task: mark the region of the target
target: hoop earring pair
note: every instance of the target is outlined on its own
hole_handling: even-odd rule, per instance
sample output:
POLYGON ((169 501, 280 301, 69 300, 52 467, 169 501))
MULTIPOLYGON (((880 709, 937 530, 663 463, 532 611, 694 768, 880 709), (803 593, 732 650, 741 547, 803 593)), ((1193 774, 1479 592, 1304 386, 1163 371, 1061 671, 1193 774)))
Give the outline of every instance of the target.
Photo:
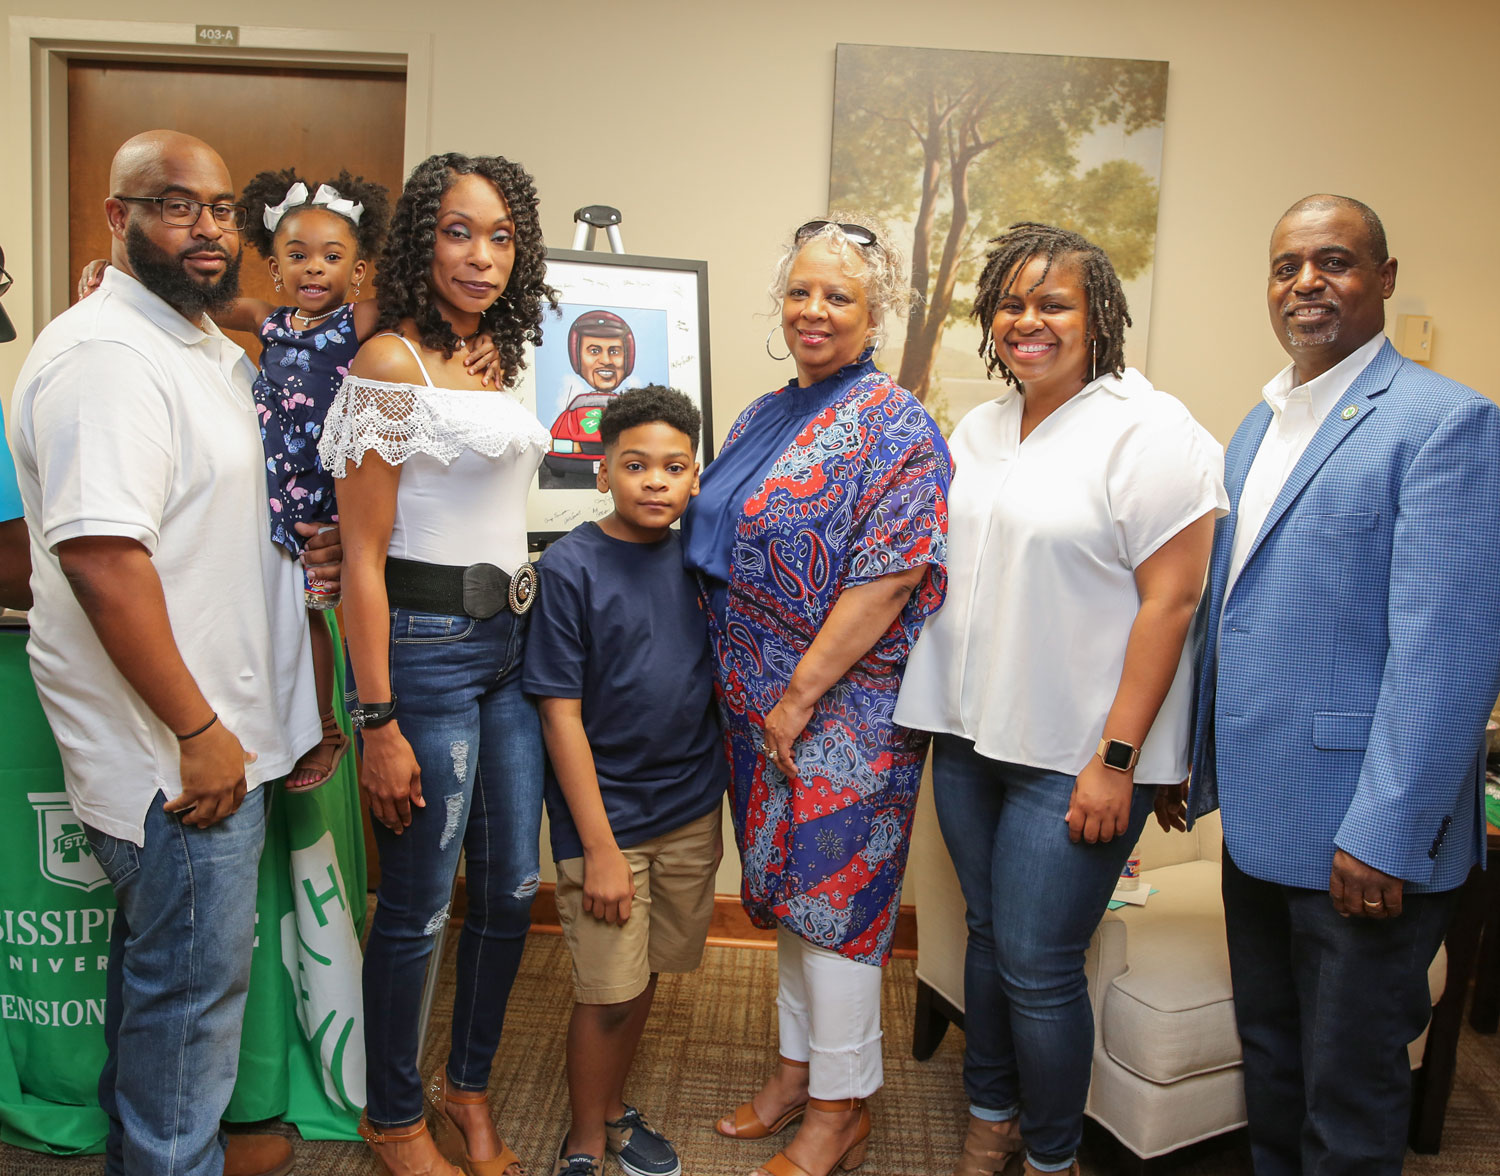
POLYGON ((776 356, 771 348, 771 339, 780 327, 773 326, 767 335, 765 342, 765 348, 769 356, 775 361, 780 362, 791 358, 791 353, 789 349, 785 356, 776 356))

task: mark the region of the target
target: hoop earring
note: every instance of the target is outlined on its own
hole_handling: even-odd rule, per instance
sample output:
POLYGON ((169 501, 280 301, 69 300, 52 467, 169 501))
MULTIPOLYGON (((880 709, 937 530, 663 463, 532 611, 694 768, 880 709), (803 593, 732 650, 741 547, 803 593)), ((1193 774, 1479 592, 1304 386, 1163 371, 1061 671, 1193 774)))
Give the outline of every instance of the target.
POLYGON ((1091 338, 1090 382, 1096 381, 1097 377, 1096 350, 1097 339, 1091 338))
POLYGON ((784 361, 791 358, 791 353, 789 348, 787 355, 777 357, 771 349, 771 340, 778 328, 773 326, 766 337, 765 344, 765 348, 768 355, 774 360, 778 362, 784 361))

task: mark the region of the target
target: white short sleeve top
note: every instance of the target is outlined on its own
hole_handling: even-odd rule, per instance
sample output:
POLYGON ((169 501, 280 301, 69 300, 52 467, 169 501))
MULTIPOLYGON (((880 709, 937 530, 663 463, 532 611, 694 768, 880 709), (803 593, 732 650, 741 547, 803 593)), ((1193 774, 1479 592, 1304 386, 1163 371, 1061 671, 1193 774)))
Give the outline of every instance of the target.
MULTIPOLYGON (((1139 372, 1128 368, 1122 377, 1101 376, 1047 417, 1020 442, 1022 395, 1013 389, 967 413, 950 439, 956 473, 949 498, 948 593, 943 606, 928 622, 909 660, 895 716, 906 727, 962 736, 986 757, 1076 775, 1094 754, 1121 677, 1128 635, 1140 605, 1133 571, 1189 523, 1209 512, 1227 513, 1222 448, 1176 398, 1155 389, 1139 372)), ((1191 651, 1185 647, 1172 687, 1143 746, 1134 779, 1141 784, 1178 783, 1188 775, 1191 651)))
POLYGON ((258 758, 245 771, 251 787, 284 775, 320 735, 299 564, 268 538, 264 455, 251 387, 256 371, 242 350, 207 321, 192 324, 128 273, 111 267, 96 294, 63 312, 40 333, 21 370, 11 408, 10 433, 29 532, 35 597, 28 650, 38 694, 59 748, 70 803, 85 822, 115 837, 142 843, 144 817, 158 791, 172 799, 181 792, 179 742, 114 667, 62 573, 55 548, 72 538, 102 536, 129 538, 143 544, 159 575, 176 647, 219 720, 258 758))
POLYGON ((464 566, 485 561, 511 573, 527 561, 526 500, 532 479, 551 440, 548 431, 517 399, 502 391, 441 388, 433 385, 423 366, 425 386, 346 377, 328 414, 318 450, 324 467, 336 477, 344 477, 347 461, 357 466, 370 451, 390 464, 402 466, 388 554, 429 563, 464 566))

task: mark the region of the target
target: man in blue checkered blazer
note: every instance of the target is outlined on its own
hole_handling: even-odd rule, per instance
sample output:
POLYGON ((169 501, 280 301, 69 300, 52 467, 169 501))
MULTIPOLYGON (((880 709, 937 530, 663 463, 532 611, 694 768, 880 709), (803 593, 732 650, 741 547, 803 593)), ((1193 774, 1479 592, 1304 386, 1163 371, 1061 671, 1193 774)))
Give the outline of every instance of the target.
POLYGON ((1291 360, 1238 429, 1225 455, 1231 513, 1217 524, 1207 592, 1194 625, 1198 654, 1191 814, 1221 809, 1225 839, 1223 886, 1236 1010, 1243 1047, 1250 1136, 1257 1176, 1400 1173, 1405 1148, 1411 1088, 1405 1045, 1421 1033, 1431 1012, 1425 973, 1444 934, 1453 893, 1483 856, 1483 727, 1500 687, 1500 405, 1405 359, 1383 338, 1384 302, 1393 293, 1397 266, 1375 213, 1345 197, 1314 196, 1294 204, 1272 233, 1268 303, 1273 328, 1291 360))

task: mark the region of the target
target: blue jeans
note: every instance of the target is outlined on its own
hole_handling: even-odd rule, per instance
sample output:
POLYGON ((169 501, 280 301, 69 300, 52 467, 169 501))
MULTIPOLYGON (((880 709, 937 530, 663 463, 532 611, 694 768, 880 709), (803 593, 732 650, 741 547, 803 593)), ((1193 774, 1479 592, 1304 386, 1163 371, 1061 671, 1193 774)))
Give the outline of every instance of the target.
POLYGON ((1149 786, 1135 787, 1128 833, 1103 844, 1071 843, 1064 818, 1075 779, 1068 775, 985 758, 969 740, 938 734, 933 745, 934 804, 965 897, 968 941, 965 963, 965 1089, 974 1111, 997 1121, 1018 1116, 1033 1166, 1049 1171, 1067 1168, 1080 1146, 1095 1032, 1084 970, 1084 955, 1126 860, 1152 809, 1154 790, 1149 786))
POLYGON ((389 677, 399 701, 398 723, 420 766, 424 808, 413 808, 411 825, 398 837, 377 822, 374 827, 382 874, 363 969, 368 1118, 376 1127, 399 1128, 421 1120, 424 1105, 418 1054, 420 1002, 434 936, 445 926, 461 849, 466 857, 467 915, 459 938, 451 1049, 446 1069, 450 1084, 463 1091, 485 1091, 500 1038, 508 996, 520 963, 539 879, 539 843, 543 780, 543 745, 536 707, 520 690, 527 621, 505 610, 488 620, 393 609, 389 677))
POLYGON ((158 792, 147 814, 142 848, 85 825, 90 847, 114 889, 118 906, 112 929, 106 985, 106 1061, 99 1080, 99 1101, 109 1120, 106 1148, 106 1176, 221 1176, 225 1143, 219 1123, 234 1088, 254 935, 258 864, 264 843, 268 784, 250 791, 238 811, 205 830, 189 826, 162 809, 166 799, 158 792))
POLYGON ((1328 891, 1278 885, 1245 874, 1224 852, 1222 885, 1235 1008, 1242 1045, 1249 1135, 1256 1176, 1400 1176, 1406 1151, 1411 1097, 1411 1074, 1406 1046, 1424 1030, 1432 1011, 1426 972, 1444 935, 1452 909, 1453 892, 1403 894, 1403 914, 1390 920, 1346 918, 1337 914, 1328 891))

